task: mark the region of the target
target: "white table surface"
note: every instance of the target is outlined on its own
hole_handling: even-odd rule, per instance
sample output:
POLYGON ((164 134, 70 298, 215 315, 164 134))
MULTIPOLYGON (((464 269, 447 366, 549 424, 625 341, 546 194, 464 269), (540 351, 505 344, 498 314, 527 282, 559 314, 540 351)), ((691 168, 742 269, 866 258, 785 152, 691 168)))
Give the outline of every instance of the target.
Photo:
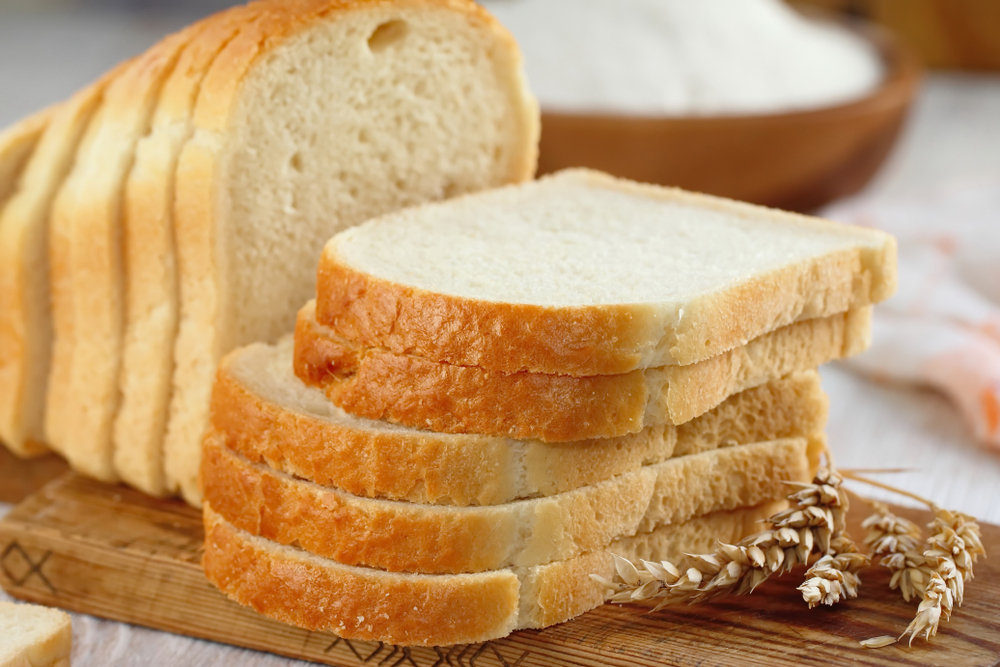
MULTIPOLYGON (((823 368, 824 385, 832 400, 828 438, 837 463, 841 468, 906 467, 913 472, 881 476, 883 480, 932 498, 943 506, 968 512, 980 519, 1000 524, 1000 456, 979 449, 950 403, 934 393, 909 388, 876 385, 834 366, 823 368)), ((139 52, 166 31, 185 25, 193 16, 126 18, 112 14, 104 17, 13 15, 0 12, 0 127, 44 105, 63 98, 123 58, 139 52)), ((928 77, 922 96, 898 149, 869 192, 904 197, 953 182, 984 177, 1000 178, 1000 76, 938 74, 928 77)), ((227 664, 261 667, 307 664, 282 658, 74 614, 74 666, 101 667, 171 664, 227 664)), ((0 515, 10 509, 0 504, 0 515)))

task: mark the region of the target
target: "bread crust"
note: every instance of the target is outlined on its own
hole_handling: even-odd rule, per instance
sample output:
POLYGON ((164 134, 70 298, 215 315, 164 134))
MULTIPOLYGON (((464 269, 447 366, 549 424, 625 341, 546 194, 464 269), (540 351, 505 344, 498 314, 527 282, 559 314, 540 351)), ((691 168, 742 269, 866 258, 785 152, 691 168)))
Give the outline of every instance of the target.
POLYGON ((295 334, 295 373, 308 385, 321 387, 335 404, 354 415, 447 433, 476 433, 555 442, 628 435, 654 425, 683 424, 715 407, 731 395, 784 376, 863 351, 870 342, 871 308, 865 307, 832 316, 801 321, 763 335, 744 346, 691 365, 632 371, 624 374, 581 377, 526 372, 498 373, 475 367, 444 364, 410 354, 398 354, 383 348, 371 349, 356 347, 316 322, 312 302, 300 311, 295 334))
POLYGON ((16 260, 9 256, 17 242, 14 238, 16 230, 9 234, 3 230, 3 213, 8 200, 17 193, 22 176, 41 137, 54 114, 54 107, 49 107, 26 118, 0 132, 0 439, 16 456, 31 457, 43 454, 49 449, 36 439, 42 434, 37 415, 27 416, 22 406, 23 396, 24 352, 17 347, 16 334, 6 331, 13 326, 7 319, 15 316, 15 306, 10 302, 14 299, 9 273, 15 270, 16 260))
POLYGON ((344 492, 312 484, 252 463, 226 448, 222 438, 211 432, 205 441, 201 475, 206 500, 216 512, 239 529, 285 545, 297 544, 309 552, 349 565, 362 565, 397 572, 440 573, 484 572, 509 566, 528 567, 569 558, 605 547, 615 539, 686 521, 711 512, 755 505, 783 494, 789 481, 809 481, 812 471, 808 440, 788 439, 725 448, 647 466, 603 482, 552 496, 483 507, 455 507, 359 498, 344 492))
POLYGON ((346 566, 256 537, 232 526, 205 504, 206 541, 203 565, 207 578, 230 598, 272 618, 312 630, 329 630, 346 639, 362 639, 402 645, 437 646, 475 643, 503 637, 518 628, 540 628, 564 622, 602 604, 605 592, 588 576, 594 573, 609 579, 615 573, 610 551, 628 558, 673 559, 686 552, 702 552, 717 539, 733 542, 754 531, 757 523, 778 509, 775 503, 704 516, 671 528, 617 541, 609 549, 537 567, 458 575, 395 574, 373 569, 346 566))
POLYGON ((169 411, 178 316, 178 281, 173 227, 174 179, 179 153, 193 132, 192 117, 201 81, 222 49, 235 37, 241 27, 264 10, 261 3, 235 7, 202 20, 199 31, 184 48, 171 75, 163 85, 149 134, 136 146, 136 159, 124 188, 123 243, 126 290, 126 315, 119 386, 122 398, 113 431, 114 468, 123 481, 153 496, 164 496, 167 490, 163 469, 163 443, 169 411))
MULTIPOLYGON (((243 81, 255 62, 309 24, 334 14, 386 7, 386 3, 375 0, 303 0, 299 2, 273 0, 267 3, 267 10, 223 50, 203 82, 194 115, 196 132, 181 154, 178 165, 174 217, 181 282, 181 321, 178 335, 173 399, 165 449, 168 488, 180 491, 188 502, 199 505, 201 496, 197 481, 198 449, 209 419, 208 408, 214 371, 223 354, 247 340, 233 340, 227 283, 226 230, 219 229, 219 200, 226 196, 216 190, 223 179, 225 139, 243 81)), ((486 11, 470 0, 393 0, 399 6, 444 8, 463 13, 492 33, 501 47, 495 50, 496 57, 507 64, 508 92, 517 103, 526 139, 520 147, 524 152, 511 158, 509 181, 520 181, 533 175, 537 158, 538 115, 536 101, 529 95, 520 65, 520 55, 512 36, 486 11)))
MULTIPOLYGON (((409 353, 437 361, 509 373, 523 371, 581 376, 627 373, 635 369, 670 364, 689 365, 738 347, 764 334, 797 321, 826 316, 886 300, 896 289, 896 244, 892 236, 872 230, 840 226, 861 238, 868 237, 874 245, 829 254, 818 259, 756 276, 727 291, 695 298, 684 309, 683 315, 664 313, 653 304, 560 307, 494 302, 436 293, 380 278, 348 263, 338 251, 338 236, 330 240, 323 251, 317 277, 317 319, 343 337, 369 347, 382 347, 396 353, 409 353)), ((588 170, 569 170, 545 178, 560 178, 656 198, 682 202, 743 217, 770 219, 804 227, 832 224, 814 218, 674 189, 633 183, 588 170)))
POLYGON ((72 350, 59 361, 70 365, 60 376, 69 380, 69 389, 59 392, 62 401, 49 403, 49 411, 64 423, 57 445, 78 471, 104 481, 117 481, 113 464, 112 429, 120 402, 119 381, 125 312, 125 288, 121 239, 124 186, 133 162, 136 143, 146 132, 163 83, 173 70, 179 53, 198 32, 202 24, 196 24, 166 37, 137 58, 109 83, 100 109, 90 125, 72 171, 62 187, 54 205, 52 225, 65 231, 68 246, 62 262, 52 264, 53 279, 72 286, 52 303, 56 327, 56 344, 72 350), (72 331, 59 324, 73 318, 72 331))
POLYGON ((361 420, 329 418, 272 399, 240 379, 239 366, 254 356, 285 354, 290 367, 291 352, 257 344, 231 353, 220 365, 212 397, 212 425, 224 438, 227 446, 255 463, 261 463, 294 476, 341 489, 358 496, 377 497, 423 503, 466 505, 496 505, 527 496, 554 494, 596 482, 677 455, 698 453, 721 446, 808 435, 824 429, 829 404, 814 371, 796 374, 732 396, 714 410, 681 426, 650 427, 635 435, 551 445, 535 441, 518 442, 503 438, 461 434, 442 434, 413 429, 389 429, 361 420))

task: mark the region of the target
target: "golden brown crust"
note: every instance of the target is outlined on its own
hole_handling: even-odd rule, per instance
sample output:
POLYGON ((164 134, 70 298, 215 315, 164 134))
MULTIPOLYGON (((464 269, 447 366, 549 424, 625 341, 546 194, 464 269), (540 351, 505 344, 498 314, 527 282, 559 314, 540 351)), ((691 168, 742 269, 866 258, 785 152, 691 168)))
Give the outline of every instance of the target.
POLYGON ((382 348, 371 349, 354 346, 315 321, 311 302, 300 311, 295 331, 295 373, 308 385, 321 387, 335 404, 353 415, 446 433, 476 433, 555 442, 627 435, 652 425, 683 424, 715 407, 731 395, 795 372, 804 371, 864 348, 870 333, 870 308, 863 308, 824 318, 806 320, 772 331, 743 346, 695 364, 634 371, 624 374, 581 377, 526 372, 504 373, 435 362, 410 354, 398 354, 382 348))
MULTIPOLYGON (((317 320, 346 338, 370 347, 383 347, 397 353, 410 353, 432 360, 502 372, 560 373, 581 376, 625 373, 640 367, 642 353, 667 344, 675 364, 686 365, 714 356, 794 321, 826 316, 883 301, 895 291, 896 248, 893 237, 870 230, 855 230, 877 240, 878 245, 831 253, 819 259, 757 276, 721 294, 699 297, 686 306, 684 317, 665 331, 657 309, 652 304, 557 307, 487 301, 441 294, 382 279, 350 265, 338 255, 336 237, 325 246, 317 277, 317 320)), ((777 220, 806 228, 826 223, 808 217, 668 188, 637 184, 584 170, 571 170, 553 178, 573 178, 654 198, 675 200, 740 216, 777 220)))
MULTIPOLYGON (((0 244, 4 249, 0 253, 0 441, 19 457, 35 457, 48 451, 48 447, 35 439, 40 435, 41 424, 33 423, 38 417, 24 414, 22 380, 25 363, 23 346, 13 321, 17 314, 17 308, 11 301, 16 299, 10 275, 15 269, 16 261, 8 255, 17 241, 0 230, 0 244)), ((51 107, 34 114, 0 132, 0 223, 8 198, 16 194, 23 173, 42 135, 54 114, 55 108, 51 107)))
POLYGON ((162 452, 170 399, 178 309, 177 269, 173 233, 174 176, 179 152, 191 134, 191 118, 201 81, 218 54, 246 23, 264 9, 261 2, 227 9, 200 21, 198 31, 182 51, 174 69, 161 90, 150 133, 137 145, 135 159, 124 190, 123 221, 123 246, 126 289, 126 317, 120 381, 122 400, 114 426, 114 466, 122 481, 154 496, 166 495, 162 452))
POLYGON ((462 508, 365 499, 305 482, 247 461, 225 447, 221 437, 211 432, 205 439, 201 477, 206 500, 225 519, 242 530, 285 545, 297 544, 307 551, 349 565, 362 565, 397 572, 452 573, 489 571, 508 566, 532 566, 574 557, 589 551, 603 549, 616 538, 684 522, 698 515, 757 504, 782 493, 786 481, 806 481, 810 472, 807 441, 801 439, 769 442, 726 448, 694 456, 682 457, 634 471, 601 483, 554 496, 486 507, 462 508))
POLYGON ((707 551, 717 538, 731 543, 756 530, 757 522, 775 512, 780 504, 771 502, 753 507, 699 517, 680 525, 618 541, 608 549, 537 567, 460 575, 406 575, 344 565, 249 535, 229 524, 205 504, 206 539, 203 566, 208 579, 234 600, 278 620, 312 630, 329 630, 346 639, 364 639, 404 645, 440 646, 475 643, 504 636, 517 628, 540 628, 566 621, 603 603, 604 593, 590 578, 590 573, 612 578, 614 569, 610 551, 631 558, 663 559, 707 551))
POLYGON ((597 482, 648 463, 655 463, 675 455, 697 453, 721 446, 800 436, 821 431, 826 423, 827 401, 814 371, 795 375, 734 395, 712 411, 681 426, 652 427, 634 435, 549 445, 538 442, 515 443, 508 439, 474 435, 439 434, 420 430, 387 429, 347 417, 331 419, 267 399, 239 380, 232 367, 261 344, 231 353, 220 366, 212 397, 212 427, 224 435, 228 446, 252 461, 359 496, 460 505, 490 505, 509 502, 522 495, 549 495, 597 482), (523 463, 519 463, 518 446, 523 447, 523 463))
POLYGON ((444 645, 475 642, 506 635, 513 630, 517 619, 519 587, 518 579, 510 570, 471 576, 400 576, 373 570, 341 566, 335 562, 310 558, 301 552, 269 549, 266 542, 242 533, 218 518, 207 503, 205 507, 206 540, 203 566, 208 579, 231 598, 277 620, 313 630, 331 630, 342 637, 384 641, 414 645, 444 645))
POLYGON ((200 23, 166 37, 130 63, 107 87, 101 107, 87 131, 87 136, 78 153, 74 167, 57 197, 52 216, 52 226, 64 230, 69 248, 62 262, 52 264, 53 280, 72 286, 63 293, 70 298, 53 300, 53 311, 56 321, 73 320, 72 333, 57 330, 57 338, 71 349, 68 359, 69 390, 60 393, 62 400, 47 405, 63 423, 60 442, 54 443, 79 472, 107 481, 118 481, 113 465, 112 428, 120 400, 118 386, 125 310, 121 211, 124 186, 133 162, 136 141, 145 134, 163 82, 169 76, 180 52, 200 28, 200 23))

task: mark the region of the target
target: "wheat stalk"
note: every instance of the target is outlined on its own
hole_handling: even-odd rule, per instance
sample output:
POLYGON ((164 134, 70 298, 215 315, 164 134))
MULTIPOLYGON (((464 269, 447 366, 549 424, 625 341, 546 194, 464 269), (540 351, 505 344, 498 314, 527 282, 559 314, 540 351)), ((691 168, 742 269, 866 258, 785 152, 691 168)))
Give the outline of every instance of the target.
POLYGON ((964 582, 973 578, 973 566, 979 556, 985 556, 979 525, 970 517, 961 513, 945 510, 924 499, 916 497, 929 505, 936 517, 929 526, 932 534, 920 548, 921 530, 913 523, 892 514, 884 504, 872 502, 876 513, 866 519, 862 525, 870 530, 864 542, 872 547, 872 555, 893 573, 889 587, 894 590, 898 588, 907 602, 918 595, 921 599, 916 616, 899 638, 910 635, 909 644, 922 633, 927 641, 935 635, 942 621, 948 621, 954 609, 962 604, 964 597, 964 582))
POLYGON ((860 580, 857 573, 871 563, 870 558, 858 550, 857 545, 844 534, 837 536, 831 546, 832 552, 819 558, 806 572, 806 580, 798 587, 810 609, 820 604, 832 605, 844 599, 856 598, 860 580))
POLYGON ((855 544, 844 537, 845 517, 849 501, 842 486, 842 477, 829 466, 818 472, 812 483, 788 483, 799 489, 789 496, 792 508, 769 517, 770 529, 745 538, 735 545, 720 542, 714 554, 688 554, 684 569, 668 561, 657 562, 642 561, 637 565, 615 554, 616 575, 612 581, 593 574, 592 578, 611 592, 611 602, 633 602, 661 599, 653 611, 675 604, 692 604, 727 595, 747 595, 773 574, 782 574, 807 563, 815 551, 830 557, 812 573, 811 579, 817 579, 813 586, 802 591, 807 600, 821 589, 821 600, 855 596, 859 582, 856 575, 862 559, 867 563, 867 557, 858 553, 855 544))

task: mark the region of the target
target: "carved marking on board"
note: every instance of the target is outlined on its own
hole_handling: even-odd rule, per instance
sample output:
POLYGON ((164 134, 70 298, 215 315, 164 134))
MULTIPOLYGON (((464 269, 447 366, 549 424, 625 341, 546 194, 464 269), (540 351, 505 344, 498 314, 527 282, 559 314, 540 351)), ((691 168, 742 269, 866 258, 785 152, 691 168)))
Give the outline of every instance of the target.
MULTIPOLYGON (((525 650, 513 663, 504 657, 496 645, 490 641, 479 645, 474 644, 448 647, 432 647, 438 659, 426 667, 477 667, 477 660, 481 659, 488 652, 492 652, 501 667, 518 667, 531 653, 525 650)), ((416 663, 410 647, 406 647, 361 641, 353 641, 337 637, 323 652, 329 653, 342 642, 353 653, 360 662, 368 664, 379 658, 376 664, 380 667, 399 667, 406 664, 416 667, 422 667, 416 663), (368 647, 374 644, 374 650, 368 653, 368 647), (389 649, 388 654, 381 655, 384 649, 389 649)))
POLYGON ((16 586, 23 587, 32 576, 37 576, 53 594, 59 594, 43 572, 42 568, 54 552, 50 550, 43 553, 41 557, 36 561, 14 540, 6 548, 0 558, 0 566, 5 574, 16 586), (21 574, 15 573, 14 568, 22 570, 21 574), (22 568, 17 568, 17 563, 22 561, 22 568))

